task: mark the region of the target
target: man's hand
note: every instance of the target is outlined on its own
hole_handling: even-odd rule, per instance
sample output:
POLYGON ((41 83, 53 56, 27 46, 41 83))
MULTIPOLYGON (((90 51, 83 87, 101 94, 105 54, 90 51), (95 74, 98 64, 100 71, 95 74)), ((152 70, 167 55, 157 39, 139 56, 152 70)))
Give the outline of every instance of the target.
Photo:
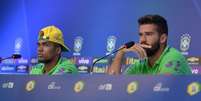
MULTIPOLYGON (((123 54, 124 54, 128 52, 136 52, 141 60, 142 59, 143 59, 147 57, 147 56, 146 52, 144 48, 151 48, 151 46, 143 44, 136 43, 136 44, 131 47, 132 48, 127 49, 125 48, 123 49, 118 53, 123 54)), ((120 48, 124 47, 125 46, 121 46, 120 48)))
MULTIPOLYGON (((117 53, 111 66, 108 70, 107 73, 111 75, 118 74, 120 74, 121 69, 121 65, 122 59, 125 53, 130 52, 136 52, 138 55, 140 59, 145 59, 147 56, 146 51, 142 48, 151 48, 151 46, 137 43, 136 44, 131 47, 132 48, 127 49, 125 48, 121 50, 117 53)), ((121 48, 125 47, 123 46, 119 47, 121 48)))

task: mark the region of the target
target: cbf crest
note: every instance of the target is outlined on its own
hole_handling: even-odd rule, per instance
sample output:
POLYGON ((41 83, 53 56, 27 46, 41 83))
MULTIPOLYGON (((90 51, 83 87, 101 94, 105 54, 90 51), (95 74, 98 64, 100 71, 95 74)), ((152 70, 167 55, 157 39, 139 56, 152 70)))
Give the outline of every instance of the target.
POLYGON ((82 48, 83 42, 83 38, 80 36, 79 36, 75 38, 74 41, 74 49, 75 53, 72 54, 74 55, 80 55, 80 52, 82 48))
POLYGON ((185 51, 188 51, 189 47, 190 47, 191 37, 189 34, 184 34, 181 36, 180 45, 180 49, 182 52, 182 54, 187 55, 188 55, 188 52, 185 51))
POLYGON ((117 38, 114 36, 109 36, 107 39, 107 52, 109 52, 105 54, 107 54, 111 53, 115 48, 117 38))
POLYGON ((18 37, 15 41, 15 50, 14 48, 15 54, 20 54, 21 48, 22 48, 23 40, 23 39, 19 37, 19 39, 18 37))

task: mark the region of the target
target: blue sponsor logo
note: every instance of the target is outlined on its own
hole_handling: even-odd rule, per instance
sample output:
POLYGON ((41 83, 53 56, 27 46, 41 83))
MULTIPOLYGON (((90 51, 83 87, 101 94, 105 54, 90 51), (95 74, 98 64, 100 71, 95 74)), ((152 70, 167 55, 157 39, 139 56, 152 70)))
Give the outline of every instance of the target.
POLYGON ((92 63, 92 58, 84 57, 80 57, 76 59, 76 64, 79 65, 91 65, 92 63))
POLYGON ((16 71, 19 72, 28 72, 28 66, 24 65, 20 65, 16 67, 16 71))
POLYGON ((0 71, 3 72, 15 72, 16 71, 16 67, 15 66, 3 65, 1 66, 0 67, 0 71))

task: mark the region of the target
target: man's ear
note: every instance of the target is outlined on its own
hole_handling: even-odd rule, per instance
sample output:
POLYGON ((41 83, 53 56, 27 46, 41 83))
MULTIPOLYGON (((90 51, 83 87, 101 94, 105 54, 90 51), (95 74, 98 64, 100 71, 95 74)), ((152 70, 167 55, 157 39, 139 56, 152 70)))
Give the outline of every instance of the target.
POLYGON ((164 32, 160 37, 160 43, 162 43, 162 44, 167 42, 167 36, 164 32))
POLYGON ((61 47, 57 47, 56 49, 56 53, 59 54, 61 54, 61 47))

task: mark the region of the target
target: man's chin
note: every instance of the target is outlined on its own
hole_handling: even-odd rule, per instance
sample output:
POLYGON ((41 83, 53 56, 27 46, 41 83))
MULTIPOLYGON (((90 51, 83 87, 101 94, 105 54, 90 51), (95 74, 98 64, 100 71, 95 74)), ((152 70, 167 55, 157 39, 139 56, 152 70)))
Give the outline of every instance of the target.
POLYGON ((146 53, 148 57, 151 57, 155 55, 159 49, 159 47, 155 48, 145 48, 146 53))
POLYGON ((38 58, 38 62, 41 63, 46 63, 46 60, 42 58, 38 58))
POLYGON ((155 55, 156 52, 148 51, 146 51, 146 53, 148 57, 153 57, 151 56, 155 55))
POLYGON ((150 57, 154 55, 154 53, 151 49, 145 48, 144 48, 146 53, 148 57, 150 57))
POLYGON ((45 64, 51 62, 51 60, 45 59, 38 59, 39 64, 40 63, 44 63, 45 64))

